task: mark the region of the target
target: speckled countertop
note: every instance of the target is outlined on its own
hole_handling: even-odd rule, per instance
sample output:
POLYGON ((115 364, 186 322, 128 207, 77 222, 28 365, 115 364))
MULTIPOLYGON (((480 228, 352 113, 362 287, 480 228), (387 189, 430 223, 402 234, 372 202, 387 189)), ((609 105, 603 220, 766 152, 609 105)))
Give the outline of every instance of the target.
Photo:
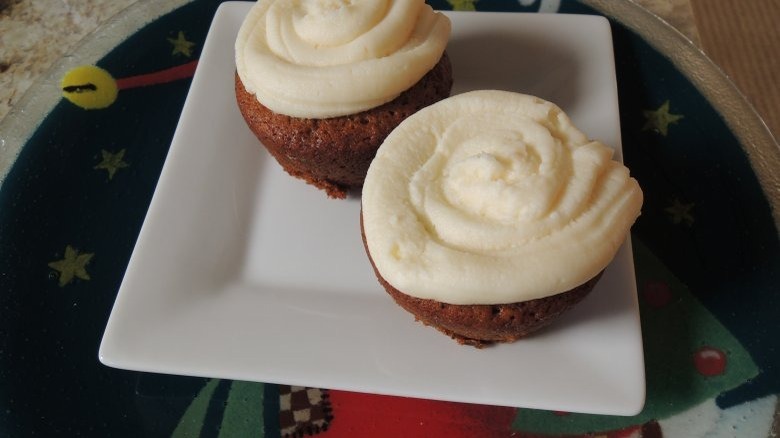
MULTIPOLYGON (((127 7, 141 0, 0 0, 0 33, 2 40, 0 47, 0 120, 4 117, 39 76, 50 68, 57 60, 71 52, 84 37, 127 7)), ((668 21, 694 41, 698 39, 688 0, 640 0, 638 2, 668 21)))
POLYGON ((59 59, 71 51, 79 41, 103 23, 138 0, 0 0, 0 33, 2 40, 0 47, 0 118, 1 120, 36 79, 59 59))

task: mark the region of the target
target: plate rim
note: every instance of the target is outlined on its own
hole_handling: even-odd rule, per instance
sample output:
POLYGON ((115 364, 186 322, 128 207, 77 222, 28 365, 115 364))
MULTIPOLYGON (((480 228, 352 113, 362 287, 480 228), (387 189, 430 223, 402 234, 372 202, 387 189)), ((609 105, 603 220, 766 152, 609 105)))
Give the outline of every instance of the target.
POLYGON ((723 119, 748 159, 764 196, 768 201, 776 229, 780 231, 780 144, 756 109, 747 98, 728 77, 725 72, 685 35, 658 16, 631 1, 619 2, 608 0, 577 0, 619 23, 635 33, 674 65, 676 69, 687 79, 723 119))

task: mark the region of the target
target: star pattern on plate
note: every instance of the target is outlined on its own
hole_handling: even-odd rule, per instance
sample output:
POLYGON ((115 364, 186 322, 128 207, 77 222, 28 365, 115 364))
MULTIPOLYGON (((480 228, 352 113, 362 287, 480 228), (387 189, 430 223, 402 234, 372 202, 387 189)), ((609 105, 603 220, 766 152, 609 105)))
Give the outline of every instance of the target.
POLYGON ((177 37, 178 38, 166 38, 173 46, 172 55, 180 54, 188 57, 192 57, 192 50, 195 45, 195 43, 187 40, 185 36, 183 31, 179 31, 177 37))
POLYGON ((666 100, 657 110, 648 110, 642 111, 646 121, 641 131, 649 130, 653 130, 660 133, 663 136, 667 136, 669 125, 675 124, 685 116, 682 115, 670 113, 670 101, 666 100))
POLYGON ((108 172, 109 179, 110 181, 119 169, 129 167, 129 164, 123 160, 126 150, 122 149, 115 153, 110 152, 105 150, 101 150, 102 161, 95 166, 94 169, 102 169, 108 172))
POLYGON ((475 4, 478 0, 447 0, 447 4, 448 2, 454 11, 476 11, 475 4))
POLYGON ((49 267, 59 272, 59 277, 58 286, 63 287, 71 282, 75 278, 86 280, 90 280, 90 276, 86 270, 86 266, 90 262, 94 255, 93 253, 80 253, 68 244, 65 249, 64 258, 59 260, 48 263, 49 267))
POLYGON ((675 224, 684 224, 690 227, 694 222, 694 217, 692 213, 693 208, 696 204, 692 203, 682 203, 679 199, 675 198, 671 200, 671 204, 663 210, 669 215, 671 221, 675 224))

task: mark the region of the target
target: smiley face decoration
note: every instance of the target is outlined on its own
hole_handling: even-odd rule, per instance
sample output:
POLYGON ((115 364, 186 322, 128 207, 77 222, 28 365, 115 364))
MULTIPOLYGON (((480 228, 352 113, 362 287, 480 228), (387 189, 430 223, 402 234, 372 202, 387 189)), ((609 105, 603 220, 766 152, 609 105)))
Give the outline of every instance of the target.
POLYGON ((106 70, 93 65, 85 65, 76 67, 70 70, 64 75, 60 85, 64 98, 76 105, 86 110, 103 109, 112 105, 117 98, 120 90, 166 83, 181 79, 192 77, 196 69, 198 60, 152 73, 116 79, 106 70))
MULTIPOLYGON (((197 59, 187 63, 151 73, 116 79, 105 69, 92 65, 82 65, 69 70, 63 77, 60 84, 63 97, 75 105, 86 110, 103 109, 109 107, 116 101, 120 90, 166 83, 193 76, 197 65, 197 59)), ((177 38, 166 38, 172 46, 171 56, 175 57, 180 56, 188 58, 192 56, 196 43, 187 40, 184 32, 179 30, 177 38)))
POLYGON ((88 110, 105 108, 109 106, 116 100, 119 91, 116 80, 105 70, 99 67, 91 65, 85 65, 74 68, 66 73, 61 82, 61 87, 64 97, 75 105, 88 110))

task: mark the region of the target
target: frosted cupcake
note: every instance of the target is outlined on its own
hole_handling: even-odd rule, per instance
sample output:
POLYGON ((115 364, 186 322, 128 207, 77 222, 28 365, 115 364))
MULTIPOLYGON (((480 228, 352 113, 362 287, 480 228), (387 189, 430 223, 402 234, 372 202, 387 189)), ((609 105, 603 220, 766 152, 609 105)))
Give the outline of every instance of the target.
POLYGON ((586 296, 615 255, 640 212, 643 194, 625 166, 612 159, 613 150, 581 133, 559 107, 538 98, 504 91, 474 91, 449 98, 420 111, 405 121, 384 141, 369 169, 362 193, 362 229, 366 249, 380 282, 395 301, 422 322, 432 326, 464 343, 480 347, 493 342, 512 342, 547 325, 586 296))
POLYGON ((421 0, 405 1, 270 0, 258 2, 251 9, 240 29, 235 46, 236 68, 235 88, 239 108, 252 131, 288 173, 324 190, 332 197, 344 198, 349 190, 361 187, 368 167, 382 141, 404 119, 418 110, 448 96, 452 85, 451 65, 444 51, 450 34, 450 22, 444 15, 435 12, 421 0))

